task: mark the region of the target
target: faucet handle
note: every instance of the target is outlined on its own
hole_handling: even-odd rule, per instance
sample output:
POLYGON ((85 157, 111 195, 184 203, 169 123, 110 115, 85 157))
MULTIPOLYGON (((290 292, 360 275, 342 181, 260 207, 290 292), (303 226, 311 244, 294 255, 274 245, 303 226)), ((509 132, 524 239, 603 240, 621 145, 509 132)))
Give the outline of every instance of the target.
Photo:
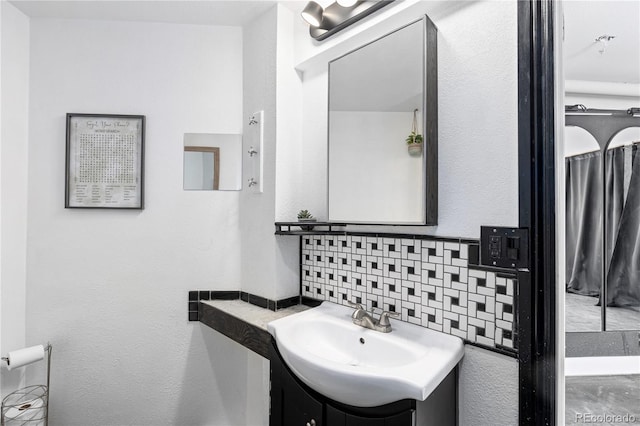
POLYGON ((347 304, 351 307, 355 308, 357 310, 364 309, 362 305, 360 303, 354 302, 347 300, 346 299, 347 304))
POLYGON ((379 322, 378 320, 378 325, 384 327, 390 326, 389 317, 398 318, 402 315, 398 312, 387 311, 383 311, 380 315, 379 322))

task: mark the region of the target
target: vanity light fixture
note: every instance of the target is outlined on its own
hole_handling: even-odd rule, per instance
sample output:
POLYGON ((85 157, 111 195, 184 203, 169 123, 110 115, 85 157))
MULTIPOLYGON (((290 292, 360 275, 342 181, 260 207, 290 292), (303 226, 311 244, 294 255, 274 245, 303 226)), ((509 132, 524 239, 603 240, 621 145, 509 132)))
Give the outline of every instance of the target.
POLYGON ((372 0, 339 0, 323 7, 320 3, 313 1, 309 1, 301 13, 303 20, 309 24, 310 36, 316 40, 320 41, 325 39, 337 32, 362 19, 383 7, 388 5, 395 0, 380 1, 372 0))
POLYGON ((321 25, 323 16, 324 9, 318 3, 314 1, 309 1, 301 13, 302 18, 310 25, 314 27, 318 27, 321 25))

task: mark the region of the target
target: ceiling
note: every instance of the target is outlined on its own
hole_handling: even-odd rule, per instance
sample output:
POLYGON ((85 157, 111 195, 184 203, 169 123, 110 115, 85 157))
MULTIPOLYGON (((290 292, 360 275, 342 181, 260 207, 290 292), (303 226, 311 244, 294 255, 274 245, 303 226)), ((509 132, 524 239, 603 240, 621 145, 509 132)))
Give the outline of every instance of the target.
POLYGON ((35 18, 50 18, 73 19, 134 21, 205 25, 242 26, 265 12, 277 2, 270 0, 236 0, 232 1, 216 0, 84 0, 61 1, 55 0, 10 0, 10 2, 28 16, 35 18))
POLYGON ((640 0, 614 1, 598 1, 570 0, 563 3, 564 17, 564 71, 566 80, 602 81, 640 84, 640 0), (603 43, 594 41, 602 35, 616 36, 607 45, 603 53, 598 52, 604 47, 603 43))

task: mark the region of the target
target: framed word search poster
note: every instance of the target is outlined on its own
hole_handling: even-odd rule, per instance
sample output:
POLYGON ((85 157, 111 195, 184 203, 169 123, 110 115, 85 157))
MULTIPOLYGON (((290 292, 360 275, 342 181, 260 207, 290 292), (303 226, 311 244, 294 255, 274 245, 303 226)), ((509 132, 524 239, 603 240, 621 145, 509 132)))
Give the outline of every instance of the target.
POLYGON ((140 115, 82 114, 68 113, 66 121, 66 173, 65 208, 96 208, 143 209, 144 181, 143 165, 144 161, 144 137, 145 117, 140 115))

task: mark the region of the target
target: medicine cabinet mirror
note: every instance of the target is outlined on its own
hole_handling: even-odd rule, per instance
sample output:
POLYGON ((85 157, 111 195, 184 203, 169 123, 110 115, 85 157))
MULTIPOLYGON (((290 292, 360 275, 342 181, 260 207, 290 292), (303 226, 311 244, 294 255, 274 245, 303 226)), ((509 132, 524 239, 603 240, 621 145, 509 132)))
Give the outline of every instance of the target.
POLYGON ((437 220, 437 30, 429 17, 412 23, 330 62, 329 71, 328 216, 330 221, 350 223, 379 224, 435 225, 437 220))
POLYGON ((184 137, 184 159, 183 186, 184 190, 240 190, 242 177, 242 136, 237 134, 216 134, 186 133, 184 137))

